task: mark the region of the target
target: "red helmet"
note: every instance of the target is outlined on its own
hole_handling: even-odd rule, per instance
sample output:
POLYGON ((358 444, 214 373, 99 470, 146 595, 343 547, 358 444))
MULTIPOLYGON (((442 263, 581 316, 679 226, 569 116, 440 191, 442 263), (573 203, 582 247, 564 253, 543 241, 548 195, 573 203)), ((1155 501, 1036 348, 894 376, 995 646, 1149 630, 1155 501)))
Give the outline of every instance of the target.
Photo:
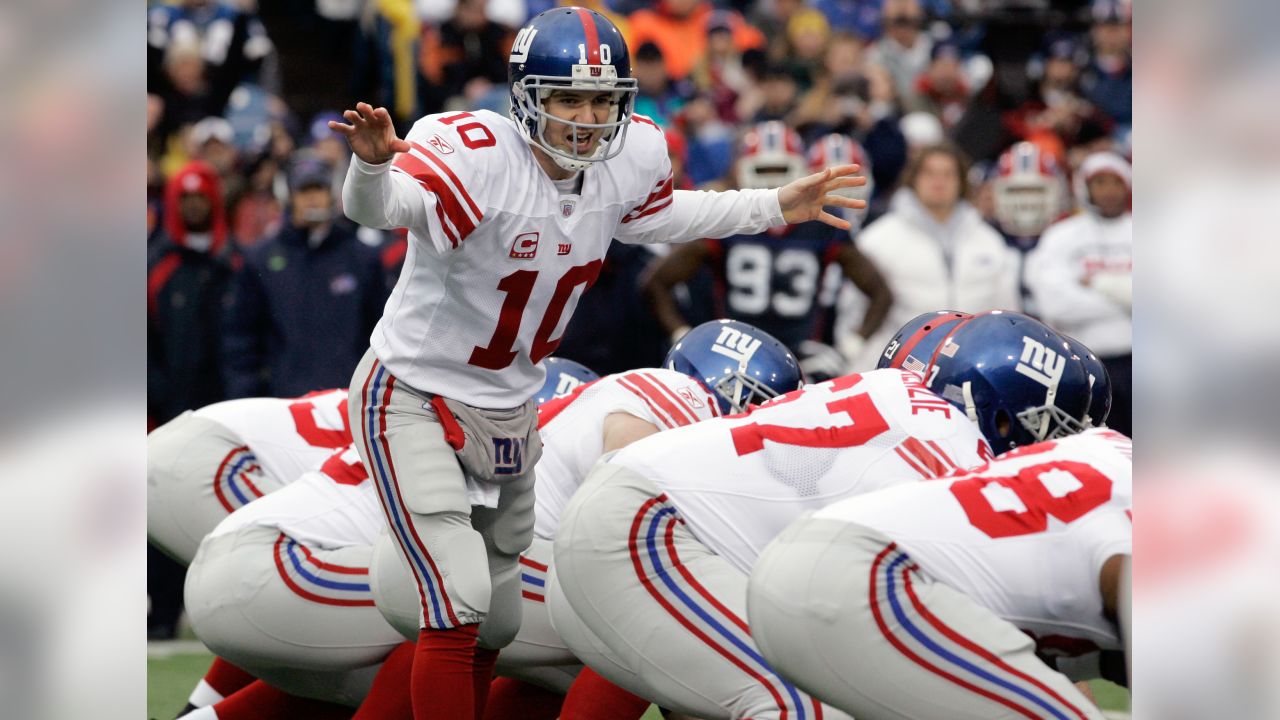
POLYGON ((739 188, 747 189, 770 189, 782 186, 807 174, 803 144, 799 135, 780 121, 770 121, 756 125, 743 137, 736 173, 739 188))
POLYGON ((993 187, 996 216, 1004 231, 1017 236, 1028 237, 1039 236, 1065 209, 1065 181, 1054 157, 1032 142, 1019 142, 1004 152, 998 160, 993 187))
POLYGON ((809 169, 811 173, 820 172, 828 167, 850 164, 856 164, 860 166, 859 174, 868 178, 865 185, 836 190, 833 194, 845 197, 869 201, 874 191, 870 160, 865 150, 859 143, 848 136, 840 133, 831 133, 821 138, 810 147, 808 154, 809 169))

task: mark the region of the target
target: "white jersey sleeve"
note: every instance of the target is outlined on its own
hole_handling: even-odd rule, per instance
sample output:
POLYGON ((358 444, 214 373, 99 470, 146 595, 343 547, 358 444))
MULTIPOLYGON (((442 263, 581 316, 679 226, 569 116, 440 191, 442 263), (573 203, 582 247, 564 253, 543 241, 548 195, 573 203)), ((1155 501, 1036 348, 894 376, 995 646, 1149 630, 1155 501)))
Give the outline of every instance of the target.
POLYGON ((321 467, 305 474, 296 482, 249 504, 231 514, 214 529, 210 536, 220 536, 244 527, 271 527, 308 546, 329 549, 358 545, 373 545, 386 523, 376 491, 353 445, 331 454, 321 467))
POLYGON ((308 471, 318 468, 335 450, 351 445, 352 439, 346 407, 348 394, 346 388, 314 392, 298 398, 250 398, 220 402, 195 411, 195 415, 209 419, 227 428, 241 439, 268 475, 281 484, 291 483, 308 471))
POLYGON ((543 404, 539 410, 539 426, 543 444, 543 453, 536 467, 536 502, 535 537, 554 539, 563 510, 603 451, 603 431, 606 418, 615 413, 624 413, 653 424, 661 431, 688 425, 717 416, 718 407, 709 392, 694 379, 681 373, 664 369, 642 369, 611 375, 580 387, 569 395, 543 404))
POLYGON ((1012 451, 983 467, 946 481, 902 486, 835 504, 813 515, 854 523, 879 530, 899 544, 928 575, 962 592, 1036 638, 1042 649, 1081 654, 1098 648, 1113 650, 1121 648, 1116 626, 1104 617, 1099 582, 1102 565, 1112 556, 1132 553, 1132 481, 1131 440, 1108 429, 1093 429, 1081 434, 1012 451))
POLYGON ((650 193, 629 208, 620 221, 615 237, 623 242, 633 244, 678 243, 709 237, 714 238, 762 232, 770 227, 784 224, 776 190, 751 190, 716 192, 675 190, 665 137, 655 123, 644 115, 633 115, 626 142, 641 145, 640 158, 649 158, 649 163, 640 169, 653 177, 650 193))
POLYGON ((914 375, 896 370, 881 370, 804 387, 746 413, 714 420, 643 439, 617 452, 608 462, 625 465, 660 486, 699 539, 739 569, 747 573, 766 544, 800 515, 844 498, 907 482, 934 478, 981 464, 991 453, 972 422, 943 399, 925 389, 914 375))
POLYGON ((457 250, 485 217, 487 179, 498 173, 502 152, 474 152, 497 146, 495 133, 472 113, 451 113, 425 116, 416 122, 404 139, 412 146, 410 151, 398 154, 390 163, 371 165, 355 158, 350 166, 344 188, 344 210, 350 218, 364 225, 380 228, 406 227, 418 241, 427 242, 440 253, 457 250))

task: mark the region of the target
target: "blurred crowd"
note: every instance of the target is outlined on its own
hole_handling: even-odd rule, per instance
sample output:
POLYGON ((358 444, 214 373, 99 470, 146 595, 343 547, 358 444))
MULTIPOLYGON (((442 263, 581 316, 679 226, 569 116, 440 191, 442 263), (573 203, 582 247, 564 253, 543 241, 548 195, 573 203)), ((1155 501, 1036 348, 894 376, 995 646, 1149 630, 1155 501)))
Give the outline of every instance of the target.
MULTIPOLYGON (((780 295, 774 315, 805 328, 793 345, 812 377, 871 367, 885 342, 904 321, 926 310, 1020 309, 1081 340, 1106 361, 1117 396, 1110 425, 1131 435, 1131 9, 1127 0, 583 0, 623 29, 640 89, 635 109, 665 129, 677 185, 685 189, 772 186, 835 161, 857 159, 870 179, 867 211, 849 216, 855 227, 844 240, 868 267, 823 255, 835 269, 806 290, 787 261, 715 249, 696 270, 666 283, 667 250, 615 244, 599 280, 580 305, 557 352, 604 373, 657 364, 678 330, 716 316, 751 316, 780 295), (812 290, 814 303, 784 302, 812 290)), ((252 0, 179 0, 148 4, 148 413, 153 427, 189 409, 237 396, 286 396, 346 385, 401 268, 407 236, 353 226, 341 215, 340 187, 350 158, 346 142, 326 125, 359 99, 388 108, 402 135, 424 113, 484 108, 507 113, 506 61, 517 27, 557 3, 544 0, 291 0, 259 6, 252 0)), ((173 614, 156 607, 154 634, 171 634, 173 614)))

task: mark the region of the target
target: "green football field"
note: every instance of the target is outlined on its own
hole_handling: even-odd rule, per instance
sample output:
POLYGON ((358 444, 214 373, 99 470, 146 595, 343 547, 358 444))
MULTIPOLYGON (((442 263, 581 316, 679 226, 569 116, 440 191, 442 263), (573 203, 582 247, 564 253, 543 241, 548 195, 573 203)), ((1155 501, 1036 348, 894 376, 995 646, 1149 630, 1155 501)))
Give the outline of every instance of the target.
MULTIPOLYGON (((213 657, 192 641, 170 644, 161 643, 153 645, 149 651, 148 666, 148 718, 155 720, 170 720, 185 705, 186 697, 207 668, 213 657)), ((1092 685, 1099 704, 1114 718, 1126 718, 1129 704, 1128 691, 1105 681, 1095 681, 1092 685)), ((651 707, 642 720, 661 720, 661 716, 656 709, 651 707)))

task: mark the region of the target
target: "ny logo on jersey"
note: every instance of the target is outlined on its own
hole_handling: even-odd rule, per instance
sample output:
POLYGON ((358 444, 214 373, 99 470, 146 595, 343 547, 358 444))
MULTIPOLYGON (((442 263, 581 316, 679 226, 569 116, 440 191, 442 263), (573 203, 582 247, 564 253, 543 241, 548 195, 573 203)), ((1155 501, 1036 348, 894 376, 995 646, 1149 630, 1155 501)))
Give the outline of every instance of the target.
POLYGON ((530 259, 535 257, 537 251, 539 240, 539 232, 529 232, 518 235, 513 242, 509 254, 510 258, 521 259, 530 259))
POLYGON ((557 250, 557 255, 562 256, 569 255, 571 251, 572 247, 572 243, 558 243, 557 250))
POLYGON ((1014 370, 1019 373, 1032 379, 1050 389, 1056 388, 1063 375, 1066 358, 1032 338, 1023 336, 1024 347, 1019 363, 1014 370))
POLYGON ((427 140, 427 143, 434 148, 441 154, 452 154, 454 150, 445 140, 438 135, 434 135, 427 140))
POLYGON ((724 355, 739 362, 740 366, 745 366, 761 345, 762 341, 730 327, 722 327, 715 343, 711 348, 712 352, 724 355))
POLYGON ((530 27, 525 27, 519 31, 513 43, 511 53, 509 57, 509 62, 514 63, 524 63, 527 59, 531 46, 538 29, 530 27))
POLYGON ((518 475, 522 473, 523 438, 506 438, 494 437, 494 473, 500 475, 518 475))

